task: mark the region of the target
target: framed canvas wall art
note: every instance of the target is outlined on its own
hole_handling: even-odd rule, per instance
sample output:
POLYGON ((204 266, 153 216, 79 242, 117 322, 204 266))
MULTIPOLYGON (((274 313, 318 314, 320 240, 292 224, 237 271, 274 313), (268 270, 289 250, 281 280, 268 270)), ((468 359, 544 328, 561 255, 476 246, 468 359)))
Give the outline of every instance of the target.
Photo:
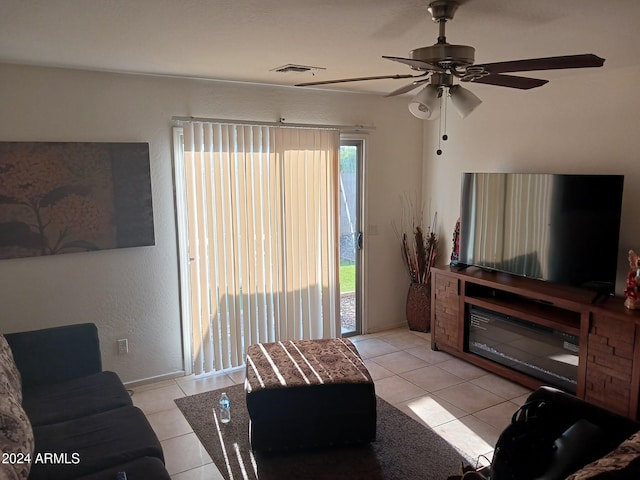
POLYGON ((0 259, 62 254, 98 250, 155 245, 148 143, 21 142, 0 142, 0 259))

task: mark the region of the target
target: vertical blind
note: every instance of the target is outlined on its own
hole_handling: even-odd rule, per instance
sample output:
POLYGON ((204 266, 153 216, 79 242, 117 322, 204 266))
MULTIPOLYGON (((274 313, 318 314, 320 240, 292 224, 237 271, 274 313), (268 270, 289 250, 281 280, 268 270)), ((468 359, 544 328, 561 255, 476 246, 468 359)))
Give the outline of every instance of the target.
POLYGON ((183 126, 189 249, 194 374, 242 366, 246 349, 252 343, 285 340, 335 337, 339 331, 338 246, 338 167, 340 139, 338 130, 189 122, 183 126))
POLYGON ((553 175, 504 175, 478 174, 474 186, 476 197, 483 200, 478 202, 473 213, 475 224, 471 229, 481 233, 474 245, 474 258, 486 258, 487 265, 502 270, 527 272, 527 275, 537 278, 548 275, 548 265, 540 263, 540 259, 548 258, 548 253, 550 246, 550 231, 548 222, 542 220, 549 217, 553 186, 553 175))
POLYGON ((553 175, 518 175, 512 177, 508 186, 510 202, 505 205, 505 234, 508 240, 505 244, 504 256, 507 269, 511 271, 527 272, 527 275, 537 278, 550 276, 549 266, 540 260, 549 258, 550 240, 550 226, 546 220, 550 214, 553 185, 553 175))

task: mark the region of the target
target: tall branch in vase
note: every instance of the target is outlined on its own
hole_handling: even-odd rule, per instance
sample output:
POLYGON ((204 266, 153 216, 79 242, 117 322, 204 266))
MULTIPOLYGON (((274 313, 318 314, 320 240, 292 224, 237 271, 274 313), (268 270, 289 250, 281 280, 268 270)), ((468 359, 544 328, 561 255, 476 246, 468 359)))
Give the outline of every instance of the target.
POLYGON ((412 283, 429 284, 431 270, 436 260, 438 243, 435 228, 437 217, 437 212, 434 216, 431 225, 424 226, 424 209, 416 207, 416 200, 405 195, 402 199, 402 208, 403 212, 400 227, 394 222, 393 227, 396 234, 401 240, 401 252, 403 261, 407 269, 412 283))
POLYGON ((396 223, 392 223, 395 232, 401 243, 402 260, 406 267, 411 281, 407 292, 406 309, 407 321, 410 329, 427 333, 430 329, 431 294, 430 273, 436 259, 438 242, 435 229, 437 214, 433 216, 433 221, 425 227, 425 216, 424 208, 417 208, 418 201, 406 195, 402 198, 402 219, 399 227, 396 223))

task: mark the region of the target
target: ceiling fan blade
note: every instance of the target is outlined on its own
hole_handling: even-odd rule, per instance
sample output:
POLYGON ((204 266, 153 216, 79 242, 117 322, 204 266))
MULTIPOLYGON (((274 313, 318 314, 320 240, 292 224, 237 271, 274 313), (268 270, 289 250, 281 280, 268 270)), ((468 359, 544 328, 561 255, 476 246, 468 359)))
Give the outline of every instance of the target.
POLYGON ((382 58, 402 63, 408 65, 413 69, 418 70, 425 70, 432 71, 443 72, 443 69, 431 64, 418 60, 410 59, 401 57, 387 56, 383 56, 382 58))
POLYGON ((567 69, 574 68, 597 67, 603 66, 605 60, 593 54, 583 54, 579 55, 574 55, 529 59, 482 64, 473 66, 474 68, 481 67, 486 71, 492 74, 508 72, 520 72, 540 70, 567 69))
POLYGON ((293 86, 307 86, 324 85, 331 84, 352 82, 373 80, 390 79, 398 79, 413 78, 422 75, 398 74, 394 75, 374 76, 353 78, 332 80, 319 81, 302 83, 293 86))
POLYGON ((385 96, 385 97, 389 97, 403 94, 408 92, 414 89, 428 81, 428 77, 424 79, 415 81, 410 84, 406 85, 391 92, 386 95, 385 96))
POLYGON ((542 86, 548 82, 548 80, 534 78, 500 74, 491 74, 475 79, 467 79, 469 80, 462 79, 462 81, 507 87, 521 89, 530 89, 542 86))

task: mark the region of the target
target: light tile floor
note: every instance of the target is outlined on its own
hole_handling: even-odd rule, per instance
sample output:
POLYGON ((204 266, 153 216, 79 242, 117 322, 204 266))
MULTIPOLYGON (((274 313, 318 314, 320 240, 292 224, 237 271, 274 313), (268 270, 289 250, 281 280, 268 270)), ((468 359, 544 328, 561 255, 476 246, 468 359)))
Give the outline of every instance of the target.
MULTIPOLYGON (((420 422, 428 426, 471 459, 483 456, 490 459, 498 435, 510 421, 512 415, 530 393, 529 389, 513 383, 445 353, 431 350, 430 335, 405 329, 396 329, 379 333, 352 337, 374 380, 377 394, 384 399, 420 422)), ((174 399, 244 382, 244 368, 221 374, 196 377, 192 376, 165 381, 134 388, 133 400, 145 413, 161 441, 165 453, 167 469, 174 480, 217 480, 223 478, 175 404, 174 399)))

